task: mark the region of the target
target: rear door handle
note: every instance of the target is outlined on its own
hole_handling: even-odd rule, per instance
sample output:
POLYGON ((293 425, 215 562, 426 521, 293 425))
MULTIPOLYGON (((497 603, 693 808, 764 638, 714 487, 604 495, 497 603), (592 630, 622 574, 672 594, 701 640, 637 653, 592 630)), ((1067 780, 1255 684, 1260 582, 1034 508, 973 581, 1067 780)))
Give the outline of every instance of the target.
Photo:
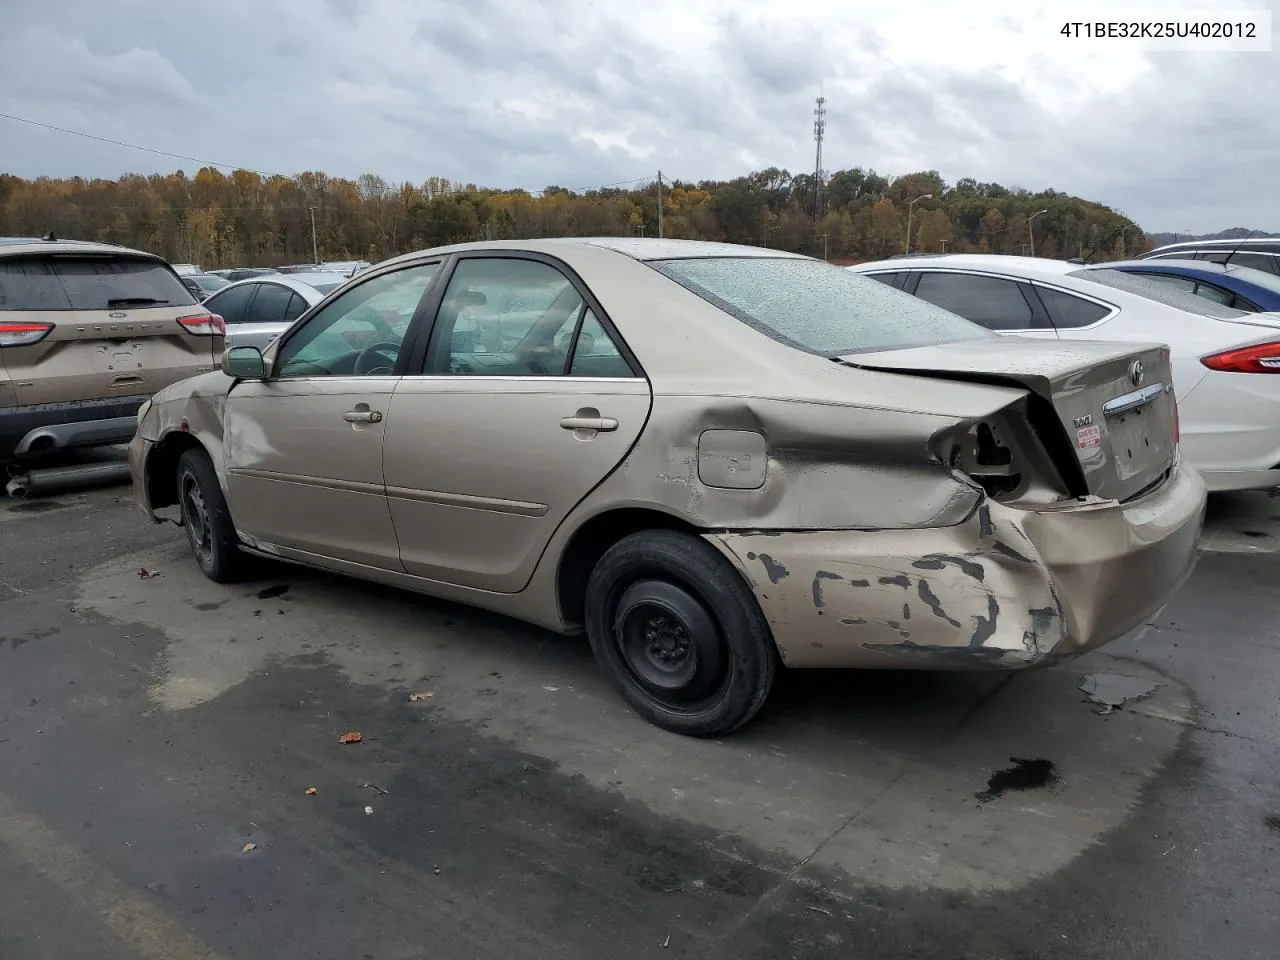
POLYGON ((347 411, 343 416, 347 422, 356 423, 379 423, 382 419, 382 413, 378 411, 360 410, 347 411))
POLYGON ((604 432, 617 430, 619 424, 616 419, 604 417, 587 417, 573 416, 560 419, 560 426, 567 430, 591 430, 604 432))

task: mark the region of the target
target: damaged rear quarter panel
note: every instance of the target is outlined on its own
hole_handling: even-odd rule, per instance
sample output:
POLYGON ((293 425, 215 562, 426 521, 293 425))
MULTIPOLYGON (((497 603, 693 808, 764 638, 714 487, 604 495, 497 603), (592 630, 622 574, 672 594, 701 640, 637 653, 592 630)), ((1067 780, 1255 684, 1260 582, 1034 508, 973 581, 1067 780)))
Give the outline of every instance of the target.
POLYGON ((958 526, 936 529, 857 532, 841 531, 768 534, 719 532, 706 535, 750 581, 786 664, 793 667, 937 668, 1026 666, 1046 658, 1066 637, 1067 624, 1047 570, 1013 524, 992 519, 991 507, 984 505, 978 514, 958 526))

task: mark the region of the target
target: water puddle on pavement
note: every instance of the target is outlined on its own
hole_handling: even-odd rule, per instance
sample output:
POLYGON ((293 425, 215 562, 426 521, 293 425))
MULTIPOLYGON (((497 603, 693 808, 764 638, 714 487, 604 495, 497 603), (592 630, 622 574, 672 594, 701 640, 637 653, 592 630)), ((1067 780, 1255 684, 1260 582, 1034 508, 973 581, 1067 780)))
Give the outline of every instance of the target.
POLYGON ((1121 674, 1101 673, 1084 676, 1079 688, 1092 701, 1102 707, 1097 713, 1105 715, 1130 703, 1145 699, 1162 686, 1159 682, 1121 674))

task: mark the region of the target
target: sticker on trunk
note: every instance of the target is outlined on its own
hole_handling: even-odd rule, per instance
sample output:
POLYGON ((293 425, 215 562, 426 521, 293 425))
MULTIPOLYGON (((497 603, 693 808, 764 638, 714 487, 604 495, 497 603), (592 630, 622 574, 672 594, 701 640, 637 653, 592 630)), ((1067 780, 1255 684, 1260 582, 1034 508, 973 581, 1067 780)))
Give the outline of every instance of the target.
POLYGON ((1100 426, 1087 426, 1077 429, 1077 440, 1079 449, 1086 449, 1102 445, 1101 444, 1100 426))

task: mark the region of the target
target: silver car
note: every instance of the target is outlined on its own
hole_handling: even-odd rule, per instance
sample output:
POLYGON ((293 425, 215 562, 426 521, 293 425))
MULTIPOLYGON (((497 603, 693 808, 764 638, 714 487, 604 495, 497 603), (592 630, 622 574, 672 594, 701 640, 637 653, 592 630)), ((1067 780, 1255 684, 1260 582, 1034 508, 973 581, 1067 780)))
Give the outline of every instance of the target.
POLYGON ((288 328, 304 312, 322 301, 327 294, 346 282, 347 278, 341 274, 313 272, 293 275, 273 274, 233 283, 223 288, 203 303, 206 308, 223 318, 226 326, 227 345, 265 347, 288 328))

